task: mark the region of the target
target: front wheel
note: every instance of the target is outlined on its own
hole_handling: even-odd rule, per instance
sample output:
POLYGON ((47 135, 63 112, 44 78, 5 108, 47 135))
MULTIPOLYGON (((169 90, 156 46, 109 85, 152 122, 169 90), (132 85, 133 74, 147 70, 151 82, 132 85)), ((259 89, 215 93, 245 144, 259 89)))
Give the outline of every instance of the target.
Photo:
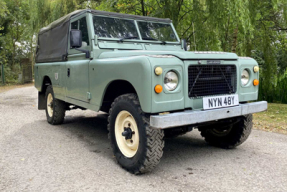
POLYGON ((127 94, 117 97, 113 103, 109 112, 108 124, 109 136, 113 150, 115 156, 119 164, 125 169, 130 172, 134 174, 138 174, 148 172, 152 170, 159 162, 163 154, 164 140, 163 141, 164 134, 162 130, 152 129, 149 125, 149 115, 145 114, 141 109, 139 101, 135 94, 127 94))
POLYGON ((238 121, 234 124, 226 125, 223 127, 221 127, 215 124, 216 125, 211 125, 207 126, 199 127, 198 128, 201 133, 201 134, 209 144, 219 147, 229 149, 234 148, 240 145, 245 141, 246 141, 251 132, 253 124, 252 121, 253 117, 252 114, 248 114, 248 115, 240 117, 238 121))

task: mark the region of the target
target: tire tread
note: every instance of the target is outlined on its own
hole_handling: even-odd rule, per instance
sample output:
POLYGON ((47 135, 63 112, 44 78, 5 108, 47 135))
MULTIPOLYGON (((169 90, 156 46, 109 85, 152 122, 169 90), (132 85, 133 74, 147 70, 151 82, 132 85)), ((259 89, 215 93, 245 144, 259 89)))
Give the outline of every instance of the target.
POLYGON ((211 129, 211 127, 207 127, 199 128, 200 133, 201 131, 201 136, 204 137, 206 142, 214 146, 220 147, 222 148, 231 149, 236 147, 240 145, 247 140, 252 130, 253 124, 252 119, 253 121, 253 117, 252 113, 247 115, 241 117, 243 118, 236 124, 231 128, 236 130, 232 130, 232 134, 227 135, 224 139, 217 137, 210 133, 209 129, 211 129))
MULTIPOLYGON (((108 135, 109 139, 111 139, 111 129, 110 125, 111 120, 111 116, 114 107, 119 101, 124 100, 131 102, 132 104, 140 115, 144 124, 146 134, 147 138, 146 147, 146 153, 144 157, 142 162, 140 162, 140 166, 136 167, 136 168, 131 170, 121 166, 125 169, 130 172, 134 174, 140 174, 144 173, 149 172, 159 163, 161 158, 163 154, 164 142, 163 138, 165 133, 161 130, 153 129, 149 126, 149 115, 144 113, 141 108, 140 105, 138 98, 136 94, 126 94, 120 96, 116 98, 114 102, 113 102, 109 111, 108 124, 108 130, 109 134, 108 135)), ((114 150, 115 148, 114 143, 111 143, 113 148, 114 150)))
MULTIPOLYGON (((55 98, 53 90, 52 85, 50 85, 47 87, 46 94, 46 102, 47 100, 47 95, 50 93, 52 93, 53 97, 53 101, 54 107, 53 112, 53 116, 50 121, 48 120, 49 123, 53 125, 58 125, 63 123, 65 115, 66 103, 62 101, 55 98)), ((47 114, 47 111, 46 112, 47 114)))

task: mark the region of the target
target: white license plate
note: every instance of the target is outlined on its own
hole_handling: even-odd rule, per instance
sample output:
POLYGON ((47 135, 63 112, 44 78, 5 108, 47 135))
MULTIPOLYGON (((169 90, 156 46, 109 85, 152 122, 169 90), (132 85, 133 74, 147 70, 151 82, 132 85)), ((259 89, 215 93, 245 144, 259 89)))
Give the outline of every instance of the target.
POLYGON ((232 106, 239 105, 238 95, 236 94, 234 95, 222 96, 208 97, 204 97, 203 100, 203 108, 204 110, 209 109, 213 109, 217 108, 228 107, 232 106))

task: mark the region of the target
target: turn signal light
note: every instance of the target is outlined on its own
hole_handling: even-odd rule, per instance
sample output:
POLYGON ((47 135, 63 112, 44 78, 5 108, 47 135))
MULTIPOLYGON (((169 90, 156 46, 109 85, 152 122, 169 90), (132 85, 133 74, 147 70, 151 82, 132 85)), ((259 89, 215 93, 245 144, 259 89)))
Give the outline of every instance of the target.
POLYGON ((163 88, 161 85, 156 85, 154 89, 155 89, 155 92, 159 94, 160 93, 162 92, 163 88))
POLYGON ((255 86, 259 85, 259 80, 255 79, 253 82, 254 87, 255 86))

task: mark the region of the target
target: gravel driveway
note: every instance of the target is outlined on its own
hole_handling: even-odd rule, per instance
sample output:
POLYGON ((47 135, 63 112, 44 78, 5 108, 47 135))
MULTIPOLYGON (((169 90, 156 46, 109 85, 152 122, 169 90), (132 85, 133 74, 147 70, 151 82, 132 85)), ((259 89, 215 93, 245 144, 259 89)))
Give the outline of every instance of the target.
POLYGON ((106 130, 107 114, 77 110, 67 112, 64 124, 59 126, 51 126, 46 122, 45 111, 37 111, 37 90, 33 87, 24 87, 0 93, 0 191, 129 191, 256 191, 287 191, 287 136, 279 134, 254 130, 248 140, 244 144, 233 150, 225 150, 212 147, 206 144, 197 130, 175 139, 166 140, 164 155, 159 165, 150 173, 138 176, 132 175, 118 166, 112 153, 106 130))

